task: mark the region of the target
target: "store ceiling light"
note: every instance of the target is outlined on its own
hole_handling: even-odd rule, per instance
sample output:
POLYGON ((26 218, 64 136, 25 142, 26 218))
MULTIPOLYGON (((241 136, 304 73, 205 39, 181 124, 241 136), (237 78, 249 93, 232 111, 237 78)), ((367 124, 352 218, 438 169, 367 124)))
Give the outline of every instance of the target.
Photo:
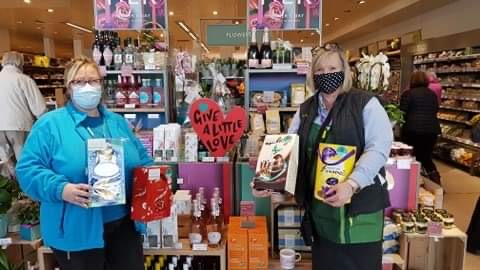
POLYGON ((235 24, 238 25, 241 23, 239 21, 235 21, 235 24))
POLYGON ((340 19, 341 18, 335 17, 334 20, 336 21, 340 19))
POLYGON ((46 10, 50 13, 53 13, 54 11, 54 9, 50 9, 52 8, 46 10))
POLYGON ((194 39, 196 41, 198 41, 198 39, 195 34, 194 34, 191 32, 187 33, 191 36, 189 37, 193 37, 191 38, 194 39))
POLYGON ((187 27, 185 23, 181 21, 177 21, 177 23, 185 32, 190 33, 190 29, 187 27))
POLYGON ((214 15, 218 15, 218 11, 213 11, 212 14, 214 15))
POLYGON ((360 5, 366 3, 366 1, 362 0, 363 1, 358 1, 359 6, 360 5))
POLYGON ((325 26, 328 27, 330 26, 330 23, 326 23, 325 26))
POLYGON ((23 24, 23 21, 17 21, 17 24, 23 24))
POLYGON ((31 0, 24 0, 24 3, 29 4, 31 3, 31 0))
POLYGON ((170 16, 173 16, 174 14, 173 10, 172 12, 171 10, 169 13, 170 16))
POLYGON ((92 33, 93 31, 87 28, 83 27, 79 25, 68 22, 65 22, 65 24, 69 26, 78 30, 83 31, 88 33, 92 33))
POLYGON ((305 41, 302 39, 299 41, 302 43, 305 41))

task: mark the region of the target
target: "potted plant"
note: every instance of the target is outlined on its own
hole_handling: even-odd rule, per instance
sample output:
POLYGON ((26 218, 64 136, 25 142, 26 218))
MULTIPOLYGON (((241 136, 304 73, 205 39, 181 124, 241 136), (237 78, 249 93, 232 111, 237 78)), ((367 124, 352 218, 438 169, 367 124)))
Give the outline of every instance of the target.
POLYGON ((40 225, 39 220, 40 212, 39 203, 31 200, 24 200, 19 206, 17 210, 17 217, 21 225, 20 230, 20 235, 22 240, 31 241, 35 240, 40 239, 40 225))
POLYGON ((7 213, 11 207, 13 198, 17 195, 14 194, 18 193, 18 188, 14 181, 6 178, 0 175, 0 238, 4 238, 7 234, 8 228, 8 217, 7 213))
POLYGON ((383 107, 385 108, 385 109, 393 127, 397 124, 401 125, 400 126, 404 124, 405 122, 404 115, 406 114, 402 111, 401 111, 398 105, 390 104, 383 107))
MULTIPOLYGON (((5 250, 1 248, 0 249, 0 270, 21 270, 25 269, 26 263, 30 261, 35 259, 36 251, 37 250, 34 250, 28 254, 26 254, 25 259, 17 264, 11 263, 8 258, 5 250)), ((29 266, 30 264, 31 263, 26 264, 29 266)))

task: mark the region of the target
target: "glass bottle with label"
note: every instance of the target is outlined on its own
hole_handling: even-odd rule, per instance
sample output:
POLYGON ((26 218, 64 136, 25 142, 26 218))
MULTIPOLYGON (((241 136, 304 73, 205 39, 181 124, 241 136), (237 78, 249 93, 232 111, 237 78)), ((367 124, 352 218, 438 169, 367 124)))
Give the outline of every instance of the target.
POLYGON ((208 235, 207 236, 209 244, 209 246, 213 247, 217 247, 220 245, 222 238, 222 227, 223 223, 220 219, 220 212, 218 206, 217 201, 215 198, 211 198, 210 204, 211 206, 211 215, 207 228, 208 235))
POLYGON ((134 51, 132 42, 131 38, 129 38, 125 40, 124 59, 125 65, 131 66, 133 69, 134 61, 134 51))
POLYGON ((114 66, 115 70, 120 70, 124 62, 123 56, 123 52, 121 47, 120 44, 121 43, 118 43, 115 49, 113 54, 113 58, 114 66))
POLYGON ((224 217, 223 201, 220 194, 220 189, 217 187, 214 188, 213 198, 215 198, 217 202, 219 210, 220 219, 223 223, 224 217))
POLYGON ((269 40, 269 36, 268 27, 264 29, 263 41, 260 52, 261 60, 260 64, 261 68, 267 69, 271 69, 272 67, 273 54, 272 51, 269 40))
POLYGON ((193 213, 192 218, 191 227, 189 235, 189 239, 191 244, 198 244, 202 243, 202 242, 205 237, 206 231, 205 224, 203 221, 201 216, 200 203, 197 199, 193 200, 193 213))
POLYGON ((248 51, 248 56, 247 54, 248 61, 247 63, 249 68, 252 69, 258 68, 259 66, 260 53, 258 49, 258 46, 256 40, 256 28, 253 28, 252 31, 252 38, 248 51))
POLYGON ((135 39, 134 54, 134 68, 137 70, 143 70, 144 68, 144 64, 142 52, 140 47, 138 39, 135 39))
POLYGON ((115 96, 116 106, 122 108, 124 108, 127 102, 128 97, 128 93, 125 92, 125 85, 124 87, 123 79, 121 75, 118 75, 118 82, 115 96))

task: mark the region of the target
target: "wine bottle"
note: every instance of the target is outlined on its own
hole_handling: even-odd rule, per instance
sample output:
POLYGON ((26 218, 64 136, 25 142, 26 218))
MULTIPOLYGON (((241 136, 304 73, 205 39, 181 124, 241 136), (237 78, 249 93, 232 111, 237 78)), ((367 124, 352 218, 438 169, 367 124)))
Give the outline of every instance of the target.
POLYGON ((257 44, 256 39, 256 28, 253 28, 252 31, 252 38, 248 51, 248 67, 252 69, 259 68, 259 63, 260 55, 257 44))
POLYGON ((134 63, 134 51, 131 38, 129 38, 125 40, 124 58, 125 64, 126 65, 128 65, 133 67, 134 63))
POLYGON ((122 108, 124 108, 127 103, 128 96, 128 92, 125 92, 125 85, 123 79, 121 75, 118 75, 118 82, 115 96, 116 106, 122 108))
POLYGON ((197 199, 193 200, 193 212, 191 225, 191 229, 189 235, 189 239, 192 245, 193 244, 198 244, 202 243, 202 242, 205 237, 205 224, 201 216, 200 203, 197 199))
POLYGON ((269 37, 268 28, 264 28, 263 40, 260 52, 261 57, 261 61, 260 66, 265 69, 271 69, 272 67, 272 63, 273 55, 269 40, 269 37))
POLYGON ((223 222, 220 219, 220 215, 216 198, 211 198, 211 214, 207 228, 208 235, 207 236, 209 244, 209 246, 213 247, 217 247, 220 245, 222 238, 222 226, 223 222))
POLYGON ((115 50, 114 48, 113 58, 114 66, 115 70, 120 70, 124 62, 123 56, 123 52, 120 44, 119 42, 121 41, 118 41, 118 45, 117 43, 115 50))

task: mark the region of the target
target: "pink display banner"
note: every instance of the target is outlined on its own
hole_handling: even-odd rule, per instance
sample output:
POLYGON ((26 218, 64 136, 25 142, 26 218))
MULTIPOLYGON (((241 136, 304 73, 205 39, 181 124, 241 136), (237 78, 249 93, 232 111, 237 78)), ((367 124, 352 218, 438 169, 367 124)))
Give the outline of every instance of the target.
POLYGON ((248 20, 249 28, 263 29, 267 27, 272 30, 284 30, 307 29, 319 29, 321 24, 322 15, 322 0, 248 0, 248 20))
POLYGON ((103 30, 130 30, 153 29, 166 29, 166 0, 94 0, 95 25, 96 29, 103 30))

